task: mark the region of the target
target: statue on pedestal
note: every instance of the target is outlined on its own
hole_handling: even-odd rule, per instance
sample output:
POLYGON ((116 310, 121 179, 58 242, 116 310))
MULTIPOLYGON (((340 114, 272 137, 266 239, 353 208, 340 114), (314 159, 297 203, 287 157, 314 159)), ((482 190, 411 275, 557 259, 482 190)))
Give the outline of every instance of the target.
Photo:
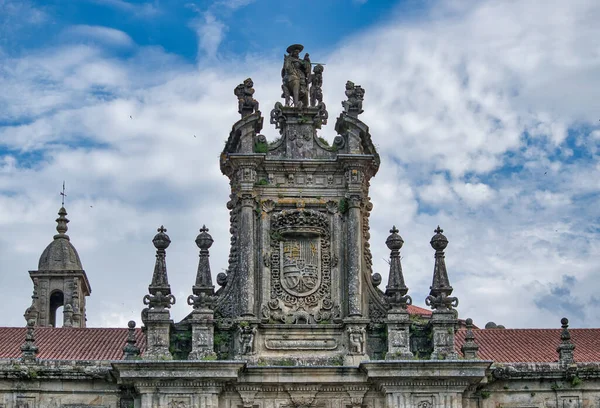
POLYGON ((284 64, 281 72, 282 78, 282 96, 285 100, 285 106, 293 106, 299 108, 309 106, 309 98, 308 85, 311 68, 310 56, 307 52, 301 60, 299 54, 305 48, 300 44, 293 44, 286 49, 288 55, 284 56, 284 64))

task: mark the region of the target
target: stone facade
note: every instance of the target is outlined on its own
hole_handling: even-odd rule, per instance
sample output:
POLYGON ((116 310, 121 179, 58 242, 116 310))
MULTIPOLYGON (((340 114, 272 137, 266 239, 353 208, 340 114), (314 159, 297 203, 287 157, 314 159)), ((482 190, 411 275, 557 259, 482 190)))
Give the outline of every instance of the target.
POLYGON ((98 359, 91 361, 41 359, 35 328, 52 324, 52 292, 62 291, 66 326, 85 327, 85 297, 91 292, 78 255, 66 236, 66 210, 60 208, 56 240, 45 251, 38 271, 30 272, 35 285, 32 305, 25 313, 28 327, 21 348, 21 357, 0 360, 0 408, 91 408, 463 408, 591 408, 600 406, 600 366, 597 362, 577 363, 567 320, 563 319, 556 363, 501 364, 480 358, 472 321, 460 322, 444 258, 448 240, 438 226, 430 243, 435 252, 432 286, 426 302, 434 310, 427 319, 408 313, 412 303, 402 271, 400 251, 404 242, 394 226, 386 242, 390 251, 390 270, 385 291, 378 288, 383 277, 373 272, 369 238, 370 184, 381 162, 366 125, 358 117, 363 111, 364 88, 348 80, 343 111, 334 124, 338 134, 331 145, 318 136, 319 129, 328 122, 328 112, 322 98, 324 66, 311 64, 308 55, 300 59, 301 44, 290 45, 284 61, 282 86, 284 103, 276 103, 268 118, 281 135, 270 143, 260 132, 264 122, 250 77, 235 89, 241 119, 234 124, 219 161, 222 172, 230 178, 231 194, 227 206, 230 211, 231 244, 228 271, 217 275, 218 290, 213 286, 208 253, 214 241, 204 226, 195 241, 200 250, 196 279, 187 302, 194 310, 182 322, 172 322, 169 309, 176 302, 167 279, 167 250, 171 241, 162 225, 152 241, 156 249, 156 263, 142 313, 146 343, 140 348, 136 342, 135 322, 130 322, 121 360, 98 359), (457 329, 467 327, 461 348, 455 344, 457 329))

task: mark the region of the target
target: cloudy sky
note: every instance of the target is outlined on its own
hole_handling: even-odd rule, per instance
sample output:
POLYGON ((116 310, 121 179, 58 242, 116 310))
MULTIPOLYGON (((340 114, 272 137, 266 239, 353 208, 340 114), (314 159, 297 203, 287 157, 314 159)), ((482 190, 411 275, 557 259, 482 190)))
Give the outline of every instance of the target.
MULTIPOLYGON (((193 240, 204 223, 216 240, 210 253, 213 275, 225 270, 228 251, 228 180, 219 171, 218 156, 238 114, 234 86, 252 76, 264 116, 279 98, 281 60, 288 44, 303 43, 313 61, 325 63, 324 96, 332 119, 340 113, 345 81, 350 79, 366 88, 363 119, 382 155, 381 169, 371 184, 371 236, 375 270, 386 278, 389 253, 384 243, 394 223, 405 241, 402 253, 406 281, 415 304, 424 306, 433 270, 433 251, 428 243, 438 223, 450 241, 446 259, 461 318, 472 317, 480 327, 490 320, 508 327, 558 327, 561 316, 567 316, 574 327, 600 327, 600 281, 600 3, 595 0, 517 0, 513 1, 409 0, 396 2, 379 0, 279 1, 275 0, 137 1, 113 0, 50 1, 0 0, 0 286, 6 307, 0 319, 0 325, 20 326, 33 289, 27 271, 37 268, 38 257, 53 237, 62 184, 66 180, 71 242, 76 246, 93 288, 88 302, 88 326, 125 326, 129 319, 138 320, 153 269, 155 249, 150 241, 162 223, 173 241, 167 252, 169 278, 178 302, 171 313, 176 321, 190 312, 185 300, 195 279, 198 251, 193 240)), ((322 136, 332 141, 335 133, 331 124, 322 130, 322 136)), ((278 133, 267 124, 263 132, 271 141, 278 133)))

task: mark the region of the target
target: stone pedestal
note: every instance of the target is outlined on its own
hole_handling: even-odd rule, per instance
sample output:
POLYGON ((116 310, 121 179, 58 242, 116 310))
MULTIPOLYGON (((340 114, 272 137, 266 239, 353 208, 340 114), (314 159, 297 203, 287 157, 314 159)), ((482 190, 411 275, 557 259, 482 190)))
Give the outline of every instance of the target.
POLYGON ((448 309, 450 310, 437 310, 433 311, 430 322, 432 326, 433 346, 433 351, 431 355, 431 360, 441 360, 445 359, 454 360, 458 358, 458 354, 455 352, 454 345, 454 327, 457 322, 456 313, 454 310, 448 309))
POLYGON ((413 358, 413 354, 410 350, 410 335, 409 331, 410 327, 410 321, 408 312, 405 310, 393 310, 388 313, 388 318, 386 322, 388 338, 388 351, 386 355, 386 360, 404 360, 413 358))
POLYGON ((192 350, 188 356, 188 360, 211 360, 216 359, 216 354, 214 351, 214 333, 213 312, 210 310, 198 310, 193 311, 191 320, 192 332, 192 350))
POLYGON ((171 360, 172 356, 169 350, 170 340, 170 327, 172 323, 168 309, 149 309, 144 317, 144 322, 147 331, 146 335, 147 339, 147 350, 143 355, 143 359, 150 360, 171 360))

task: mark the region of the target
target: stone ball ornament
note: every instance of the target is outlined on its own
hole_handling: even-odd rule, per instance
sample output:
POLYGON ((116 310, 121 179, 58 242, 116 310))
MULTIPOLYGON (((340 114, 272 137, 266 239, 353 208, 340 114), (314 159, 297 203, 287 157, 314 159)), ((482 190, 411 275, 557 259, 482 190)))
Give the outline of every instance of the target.
POLYGON ((167 230, 164 226, 160 225, 162 226, 156 230, 159 232, 155 236, 152 241, 156 249, 163 250, 168 248, 171 242, 171 241, 168 235, 166 234, 167 230))
POLYGON ((209 249, 212 245, 214 241, 211 235, 208 233, 209 229, 204 225, 203 226, 200 230, 200 234, 197 237, 195 241, 197 246, 201 249, 205 249, 205 250, 209 249))
POLYGON ((443 250, 447 247, 448 243, 448 239, 442 234, 443 230, 438 226, 436 230, 433 231, 436 233, 432 238, 430 242, 430 244, 434 250, 443 250))
POLYGON ((400 250, 402 247, 404 242, 402 238, 398 233, 398 229, 394 226, 393 227, 390 231, 391 235, 389 235, 385 242, 387 246, 390 250, 400 250))
POLYGON ((128 328, 130 329, 134 329, 136 326, 136 322, 132 320, 131 319, 128 323, 128 328))

